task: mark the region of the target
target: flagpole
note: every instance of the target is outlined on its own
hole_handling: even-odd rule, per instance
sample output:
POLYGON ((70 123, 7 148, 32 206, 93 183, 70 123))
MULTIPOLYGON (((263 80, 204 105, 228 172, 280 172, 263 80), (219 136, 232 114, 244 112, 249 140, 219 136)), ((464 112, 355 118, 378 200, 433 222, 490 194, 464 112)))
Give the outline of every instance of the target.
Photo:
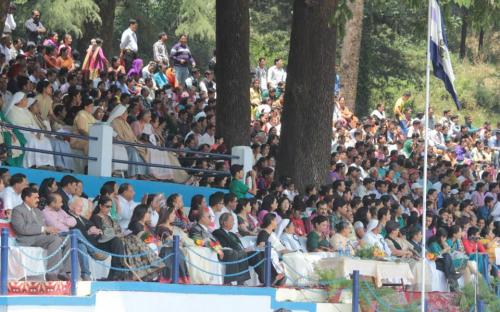
POLYGON ((422 226, 423 239, 422 240, 422 254, 421 258, 422 264, 421 299, 421 311, 426 312, 426 293, 425 289, 426 277, 426 230, 427 204, 427 196, 428 180, 427 176, 428 166, 428 159, 429 117, 430 95, 430 76, 431 58, 430 54, 431 36, 431 13, 432 9, 431 4, 432 0, 428 0, 428 24, 427 47, 426 82, 425 114, 425 125, 424 131, 425 135, 424 140, 424 156, 423 189, 423 203, 422 226))

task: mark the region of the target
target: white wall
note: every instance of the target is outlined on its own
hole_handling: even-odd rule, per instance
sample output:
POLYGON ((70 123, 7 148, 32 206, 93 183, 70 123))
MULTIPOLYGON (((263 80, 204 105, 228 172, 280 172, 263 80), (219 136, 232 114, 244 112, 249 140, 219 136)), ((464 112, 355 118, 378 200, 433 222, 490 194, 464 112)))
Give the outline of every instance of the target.
POLYGON ((158 311, 158 307, 163 307, 168 308, 168 311, 183 311, 187 312, 191 311, 216 312, 233 312, 237 306, 238 312, 271 312, 271 298, 267 296, 250 296, 228 295, 213 295, 191 294, 165 293, 135 292, 123 292, 107 291, 97 293, 95 312, 105 312, 116 311, 131 312, 158 311))

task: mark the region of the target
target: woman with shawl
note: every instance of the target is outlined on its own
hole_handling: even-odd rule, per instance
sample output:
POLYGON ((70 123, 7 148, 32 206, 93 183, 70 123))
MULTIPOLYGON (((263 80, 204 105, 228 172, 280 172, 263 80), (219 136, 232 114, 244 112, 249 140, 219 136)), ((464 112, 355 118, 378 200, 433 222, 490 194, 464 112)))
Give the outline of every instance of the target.
MULTIPOLYGON (((108 119, 108 123, 110 123, 115 133, 118 140, 133 143, 140 143, 134 133, 130 125, 128 124, 127 119, 128 114, 127 109, 123 104, 119 104, 112 111, 108 119)), ((146 148, 141 147, 125 146, 128 158, 129 161, 143 163, 150 161, 149 152, 146 148)), ((131 178, 145 176, 147 172, 147 167, 133 164, 128 164, 128 177, 131 178)), ((117 154, 115 158, 119 157, 117 154)))
MULTIPOLYGON (((26 140, 22 133, 18 130, 0 126, 1 132, 1 136, 0 138, 6 146, 25 146, 26 140)), ((7 164, 14 167, 22 167, 23 161, 24 152, 18 149, 11 149, 6 161, 7 164)), ((7 112, 7 109, 10 109, 10 103, 5 105, 5 110, 0 110, 0 122, 4 123, 9 124, 11 123, 4 113, 4 111, 7 112)))
MULTIPOLYGON (((10 106, 6 111, 7 117, 14 125, 41 130, 40 126, 36 121, 32 113, 27 108, 35 102, 34 98, 27 99, 25 93, 21 92, 17 92, 12 98, 10 106)), ((54 157, 50 154, 31 152, 26 152, 23 162, 23 166, 27 168, 49 166, 54 167, 54 157)), ((53 151, 50 140, 43 134, 34 132, 22 131, 27 141, 25 146, 29 148, 34 148, 42 150, 53 151)))
POLYGON ((91 44, 88 49, 82 67, 82 71, 88 74, 90 80, 95 80, 99 75, 103 71, 107 69, 108 60, 107 60, 101 47, 102 43, 101 39, 97 38, 91 40, 91 44))

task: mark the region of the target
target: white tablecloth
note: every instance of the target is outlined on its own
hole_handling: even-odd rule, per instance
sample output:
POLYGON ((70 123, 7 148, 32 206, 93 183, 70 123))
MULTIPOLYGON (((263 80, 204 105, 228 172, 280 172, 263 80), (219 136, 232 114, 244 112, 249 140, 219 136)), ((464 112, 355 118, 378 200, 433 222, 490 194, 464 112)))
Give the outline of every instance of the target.
POLYGON ((328 252, 321 252, 309 253, 296 252, 283 255, 282 262, 285 268, 286 281, 286 285, 293 286, 309 286, 318 283, 318 277, 315 272, 315 266, 320 260, 333 257, 336 254, 328 252))
POLYGON ((222 285, 223 283, 224 266, 218 262, 218 258, 216 253, 210 249, 205 247, 191 247, 187 248, 183 248, 182 250, 188 262, 187 265, 190 276, 191 284, 201 284, 222 285), (214 273, 215 275, 210 274, 206 272, 214 273), (199 268, 195 268, 194 265, 199 268))

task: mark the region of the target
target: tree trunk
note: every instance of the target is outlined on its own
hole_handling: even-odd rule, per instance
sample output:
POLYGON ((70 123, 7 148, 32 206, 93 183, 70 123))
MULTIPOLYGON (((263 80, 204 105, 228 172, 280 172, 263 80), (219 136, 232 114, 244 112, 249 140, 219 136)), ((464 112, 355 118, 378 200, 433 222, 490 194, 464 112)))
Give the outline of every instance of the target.
POLYGON ((249 0, 216 0, 216 41, 217 61, 215 70, 217 75, 217 101, 216 118, 217 122, 216 131, 218 135, 223 137, 226 145, 229 149, 235 146, 248 145, 250 134, 250 84, 249 37, 250 33, 249 22, 249 0))
POLYGON ((483 48, 484 40, 484 28, 482 27, 481 26, 480 30, 478 42, 478 52, 481 52, 483 48))
POLYGON ((347 3, 352 13, 352 18, 346 22, 345 31, 341 54, 341 65, 339 69, 342 85, 342 94, 344 95, 347 106, 354 112, 355 110, 357 91, 360 55, 360 50, 362 34, 364 13, 364 0, 356 0, 353 2, 348 1, 347 3))
POLYGON ((461 33, 460 48, 459 55, 460 59, 464 59, 466 55, 466 46, 467 30, 468 26, 467 19, 467 12, 464 8, 464 11, 462 20, 461 33))
POLYGON ((7 14, 10 4, 11 1, 9 0, 0 0, 0 19, 1 31, 3 34, 4 26, 7 14))
POLYGON ((115 16, 115 11, 117 3, 117 0, 95 0, 95 1, 99 8, 99 13, 102 23, 102 24, 91 23, 87 22, 84 27, 85 28, 83 36, 79 41, 78 48, 81 54, 82 62, 91 39, 99 37, 103 40, 103 50, 109 61, 112 54, 117 48, 118 44, 113 41, 113 32, 115 16))
POLYGON ((117 51, 118 44, 113 41, 113 31, 114 27, 115 13, 117 2, 116 0, 101 0, 96 2, 98 3, 100 10, 100 15, 102 23, 99 33, 100 37, 103 41, 103 49, 109 61, 111 58, 111 56, 114 51, 117 51))
POLYGON ((330 157, 332 119, 333 111, 333 85, 335 77, 336 28, 333 19, 337 4, 336 0, 294 0, 293 15, 288 68, 288 75, 282 124, 281 138, 277 160, 277 172, 276 177, 288 176, 292 178, 299 191, 303 191, 306 185, 325 183, 328 172, 330 157))

